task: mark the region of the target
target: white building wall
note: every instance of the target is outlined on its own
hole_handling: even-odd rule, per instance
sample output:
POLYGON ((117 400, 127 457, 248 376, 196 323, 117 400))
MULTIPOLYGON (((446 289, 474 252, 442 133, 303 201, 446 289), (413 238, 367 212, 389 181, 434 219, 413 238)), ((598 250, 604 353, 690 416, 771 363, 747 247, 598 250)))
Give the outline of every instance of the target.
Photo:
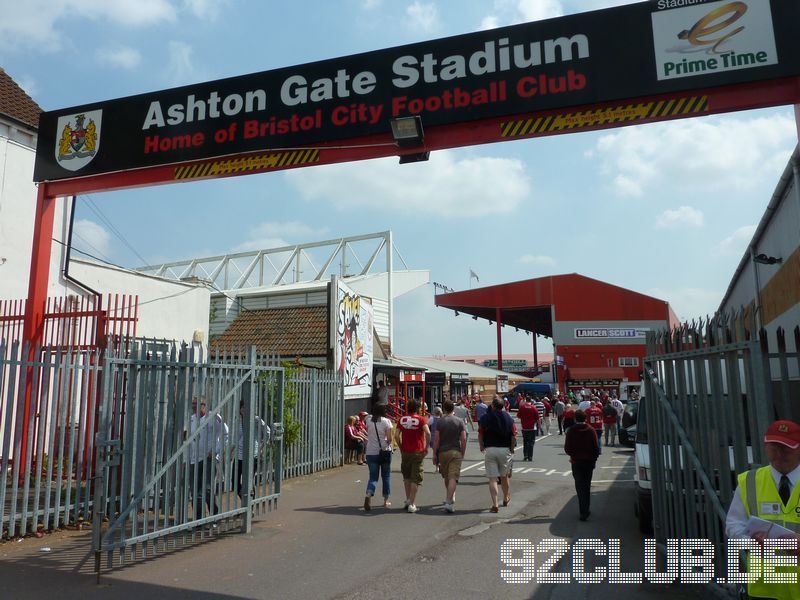
POLYGON ((371 300, 374 312, 374 327, 377 334, 383 342, 390 342, 389 337, 389 319, 388 315, 389 305, 385 299, 373 298, 371 300))
MULTIPOLYGON (((135 275, 118 268, 85 261, 72 260, 70 274, 77 279, 101 293, 138 295, 139 299, 138 321, 136 335, 140 337, 151 337, 182 341, 192 342, 197 331, 203 343, 208 342, 210 291, 204 286, 166 280, 147 276, 135 275)), ((69 291, 62 283, 59 296, 69 291)))
MULTIPOLYGON (((0 117, 0 300, 14 300, 27 298, 37 193, 37 187, 33 182, 36 136, 16 128, 0 117)), ((113 267, 109 267, 76 259, 74 253, 69 274, 102 294, 127 294, 139 296, 139 316, 136 334, 143 336, 191 341, 197 330, 207 342, 210 293, 205 287, 143 276, 113 267)), ((65 280, 62 275, 65 252, 63 244, 52 242, 48 296, 89 293, 78 286, 65 280)), ((56 201, 53 238, 66 244, 70 199, 59 197, 56 201)))
MULTIPOLYGON (((798 174, 797 166, 788 178, 772 214, 765 213, 764 227, 758 238, 753 240, 745 251, 740 270, 733 281, 726 299, 720 307, 720 311, 728 313, 756 303, 756 281, 761 297, 758 302, 763 304, 769 301, 764 291, 770 282, 779 275, 790 282, 779 293, 792 301, 787 309, 765 324, 770 347, 776 348, 776 330, 781 326, 787 333, 787 350, 796 352, 793 331, 800 321, 800 286, 797 282, 796 274, 800 265, 800 190, 798 186, 798 174), (750 246, 754 255, 762 254, 783 259, 782 263, 771 265, 754 263, 750 257, 750 246)), ((792 167, 792 161, 800 158, 797 151, 787 167, 787 175, 792 167)))
MULTIPOLYGON (((8 134, 21 137, 0 120, 0 299, 23 299, 27 297, 28 277, 33 234, 33 221, 35 212, 37 189, 32 180, 35 152, 33 148, 7 138, 8 134)), ((35 145, 35 139, 31 136, 31 140, 35 145)))

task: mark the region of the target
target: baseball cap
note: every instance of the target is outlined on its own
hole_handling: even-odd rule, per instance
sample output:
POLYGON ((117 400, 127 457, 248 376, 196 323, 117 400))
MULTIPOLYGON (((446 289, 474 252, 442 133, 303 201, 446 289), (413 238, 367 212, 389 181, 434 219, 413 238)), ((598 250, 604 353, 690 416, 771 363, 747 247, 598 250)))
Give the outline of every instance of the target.
POLYGON ((358 414, 359 417, 364 416, 368 416, 366 415, 370 414, 365 411, 360 411, 358 414))
POLYGON ((800 447, 800 425, 788 420, 777 420, 770 425, 765 433, 764 440, 765 443, 778 443, 793 449, 800 447))

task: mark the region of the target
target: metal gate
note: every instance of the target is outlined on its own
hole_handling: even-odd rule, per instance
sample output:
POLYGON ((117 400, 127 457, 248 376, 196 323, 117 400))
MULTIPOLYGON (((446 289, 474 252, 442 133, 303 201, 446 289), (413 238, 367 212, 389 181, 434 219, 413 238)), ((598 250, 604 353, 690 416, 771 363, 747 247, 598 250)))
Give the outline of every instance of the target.
POLYGON ((252 348, 246 357, 224 357, 211 362, 199 362, 190 348, 177 349, 173 344, 136 341, 124 356, 107 356, 104 369, 104 390, 98 418, 98 461, 94 491, 93 544, 96 571, 100 572, 102 552, 107 554, 107 564, 151 556, 235 528, 249 533, 253 516, 274 508, 280 493, 283 459, 283 413, 284 369, 262 363, 252 348))
MULTIPOLYGON (((798 384, 798 352, 787 352, 784 330, 777 330, 775 347, 770 351, 767 333, 762 329, 758 336, 752 314, 745 312, 736 315, 722 315, 673 330, 648 334, 644 376, 645 386, 647 443, 651 472, 640 476, 649 476, 652 482, 653 518, 656 538, 663 550, 666 539, 706 539, 717 549, 725 547, 725 518, 736 484, 736 475, 754 466, 768 464, 761 441, 768 425, 774 418, 796 418, 799 403, 790 396, 798 384)), ((725 552, 718 552, 716 569, 719 574, 725 572, 725 552)), ((794 328, 795 343, 800 347, 800 329, 794 328)))

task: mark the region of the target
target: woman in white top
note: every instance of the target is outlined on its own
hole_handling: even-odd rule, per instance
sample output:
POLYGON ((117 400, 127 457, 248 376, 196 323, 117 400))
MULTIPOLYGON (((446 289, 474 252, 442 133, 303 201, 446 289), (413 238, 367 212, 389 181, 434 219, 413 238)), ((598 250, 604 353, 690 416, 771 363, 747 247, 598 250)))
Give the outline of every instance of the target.
POLYGON ((376 490, 379 474, 382 480, 382 487, 384 502, 384 508, 388 508, 392 505, 389 501, 390 491, 391 463, 391 454, 386 461, 381 462, 381 450, 391 450, 392 444, 392 422, 385 417, 385 405, 376 404, 371 418, 367 420, 367 432, 366 459, 369 470, 369 476, 364 503, 364 510, 368 512, 371 508, 371 499, 376 490))

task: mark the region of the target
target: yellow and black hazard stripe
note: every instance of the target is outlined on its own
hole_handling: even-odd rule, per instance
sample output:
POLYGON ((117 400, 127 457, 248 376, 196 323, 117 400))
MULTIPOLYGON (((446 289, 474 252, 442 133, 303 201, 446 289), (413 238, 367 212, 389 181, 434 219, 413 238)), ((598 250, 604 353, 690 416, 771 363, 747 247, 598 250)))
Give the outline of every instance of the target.
POLYGON ((610 124, 659 119, 677 116, 697 115, 708 112, 708 96, 697 96, 635 104, 621 105, 591 110, 529 118, 500 123, 502 138, 518 137, 594 127, 610 124))
POLYGON ((303 150, 279 151, 271 153, 231 159, 225 159, 175 167, 174 179, 179 180, 237 174, 281 168, 318 162, 320 158, 320 149, 305 149, 303 150))

